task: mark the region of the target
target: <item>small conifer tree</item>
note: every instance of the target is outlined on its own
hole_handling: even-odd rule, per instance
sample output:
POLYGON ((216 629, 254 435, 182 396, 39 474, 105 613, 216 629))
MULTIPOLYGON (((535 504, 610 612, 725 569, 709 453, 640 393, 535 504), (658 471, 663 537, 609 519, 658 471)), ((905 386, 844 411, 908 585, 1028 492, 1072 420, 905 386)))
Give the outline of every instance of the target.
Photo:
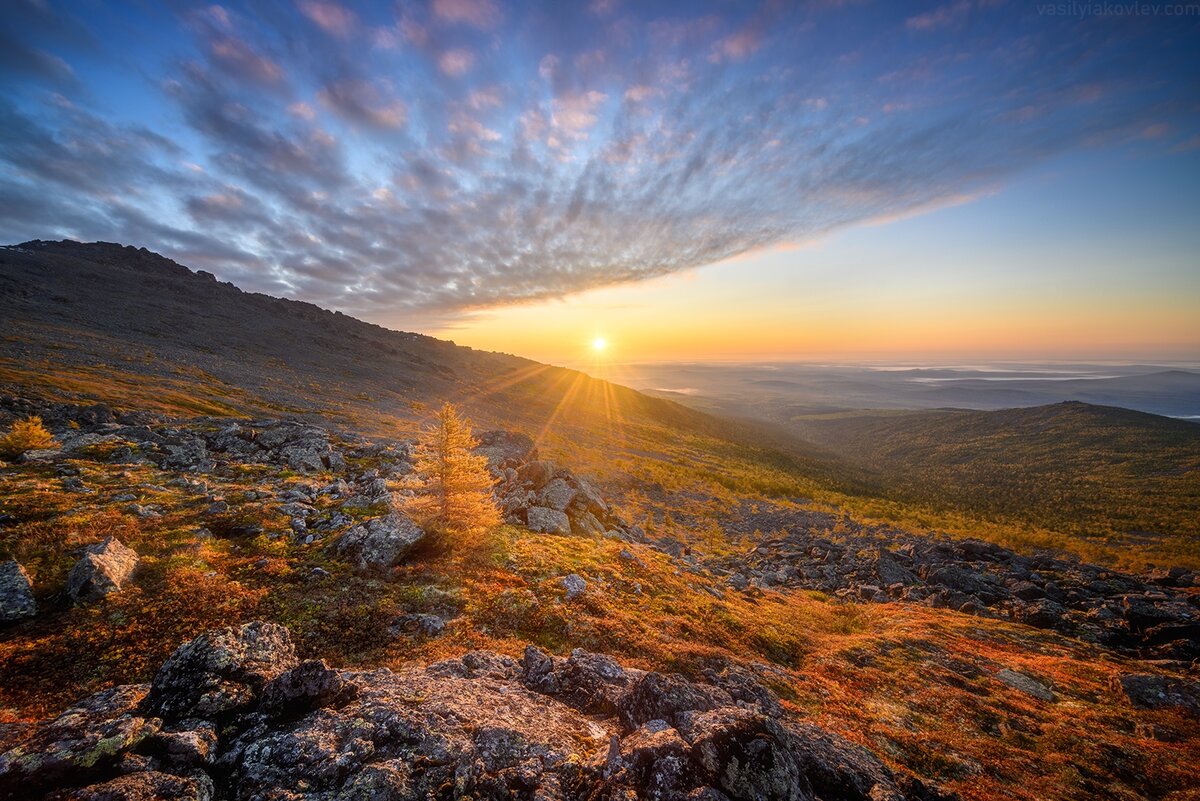
POLYGON ((18 420, 13 423, 8 434, 0 438, 0 455, 8 457, 16 457, 30 450, 53 448, 57 445, 52 434, 45 428, 42 419, 37 416, 32 416, 24 420, 18 420))
POLYGON ((426 526, 460 537, 475 536, 498 525, 500 518, 493 492, 493 479, 488 471, 486 458, 472 452, 478 443, 473 437, 469 421, 463 418, 453 404, 446 402, 441 408, 433 425, 423 431, 418 439, 415 457, 415 472, 421 484, 418 494, 408 504, 409 511, 426 526))

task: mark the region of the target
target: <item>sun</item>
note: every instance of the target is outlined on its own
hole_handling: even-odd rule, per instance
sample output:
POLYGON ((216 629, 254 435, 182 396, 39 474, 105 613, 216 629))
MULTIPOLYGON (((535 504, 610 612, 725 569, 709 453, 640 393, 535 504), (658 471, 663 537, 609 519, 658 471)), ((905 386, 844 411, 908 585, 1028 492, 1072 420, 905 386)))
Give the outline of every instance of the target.
POLYGON ((597 336, 592 341, 591 345, 593 352, 600 353, 607 349, 608 345, 607 339, 601 336, 597 336))

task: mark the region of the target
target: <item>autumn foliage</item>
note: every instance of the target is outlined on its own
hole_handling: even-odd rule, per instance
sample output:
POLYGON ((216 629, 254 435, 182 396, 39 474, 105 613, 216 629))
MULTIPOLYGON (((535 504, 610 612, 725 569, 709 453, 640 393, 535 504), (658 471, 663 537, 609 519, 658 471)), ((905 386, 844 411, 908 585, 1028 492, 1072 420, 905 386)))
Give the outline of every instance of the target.
POLYGON ((0 456, 13 457, 19 456, 29 450, 52 448, 57 444, 52 435, 44 426, 41 417, 33 416, 23 420, 18 420, 13 423, 8 434, 0 439, 0 456))
POLYGON ((488 471, 486 458, 472 452, 478 443, 473 437, 470 422, 461 416, 454 405, 448 402, 441 408, 433 425, 422 431, 418 439, 415 457, 415 472, 420 482, 419 492, 409 502, 407 510, 427 527, 459 537, 470 537, 493 528, 501 522, 493 493, 493 479, 488 471))

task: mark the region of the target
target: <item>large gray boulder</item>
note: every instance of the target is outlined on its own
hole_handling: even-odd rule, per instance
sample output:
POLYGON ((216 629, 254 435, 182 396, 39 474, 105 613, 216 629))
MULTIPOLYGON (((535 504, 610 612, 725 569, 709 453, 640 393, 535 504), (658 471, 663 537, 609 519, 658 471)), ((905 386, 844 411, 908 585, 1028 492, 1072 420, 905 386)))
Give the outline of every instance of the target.
POLYGON ((533 506, 527 510, 527 523, 530 530, 537 532, 559 534, 568 534, 572 531, 570 521, 565 512, 545 507, 533 506))
POLYGON ((0 563, 0 624, 11 623, 37 615, 37 606, 32 590, 32 583, 24 567, 14 560, 10 560, 0 563))
POLYGON ((74 565, 67 579, 66 592, 74 602, 94 601, 121 590, 130 582, 139 562, 139 556, 134 550, 124 545, 115 537, 109 537, 103 541, 87 546, 83 557, 74 565))
POLYGON ((298 664, 288 629, 273 623, 254 622, 207 633, 177 649, 163 665, 154 678, 146 704, 150 713, 169 722, 189 718, 213 719, 220 718, 252 704, 268 682, 298 664))
POLYGON ((338 538, 333 547, 336 554, 350 563, 358 570, 364 572, 383 572, 396 565, 426 538, 426 532, 405 514, 395 511, 385 516, 370 519, 349 529, 338 538))
POLYGON ((569 484, 562 478, 555 478, 546 485, 538 495, 539 502, 543 506, 565 512, 577 495, 576 489, 569 484))
POLYGON ((1133 707, 1145 709, 1153 709, 1174 707, 1200 718, 1200 682, 1182 678, 1153 674, 1131 674, 1121 676, 1113 683, 1128 699, 1133 707))

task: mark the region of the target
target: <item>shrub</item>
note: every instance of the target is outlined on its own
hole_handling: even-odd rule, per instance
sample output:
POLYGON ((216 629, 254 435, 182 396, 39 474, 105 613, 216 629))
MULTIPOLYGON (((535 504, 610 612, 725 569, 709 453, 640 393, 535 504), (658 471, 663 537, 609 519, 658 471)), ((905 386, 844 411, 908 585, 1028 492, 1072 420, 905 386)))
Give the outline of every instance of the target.
POLYGON ((0 455, 12 458, 31 450, 51 448, 57 445, 52 434, 45 428, 40 417, 32 416, 24 420, 18 420, 13 423, 9 432, 0 441, 0 455))

